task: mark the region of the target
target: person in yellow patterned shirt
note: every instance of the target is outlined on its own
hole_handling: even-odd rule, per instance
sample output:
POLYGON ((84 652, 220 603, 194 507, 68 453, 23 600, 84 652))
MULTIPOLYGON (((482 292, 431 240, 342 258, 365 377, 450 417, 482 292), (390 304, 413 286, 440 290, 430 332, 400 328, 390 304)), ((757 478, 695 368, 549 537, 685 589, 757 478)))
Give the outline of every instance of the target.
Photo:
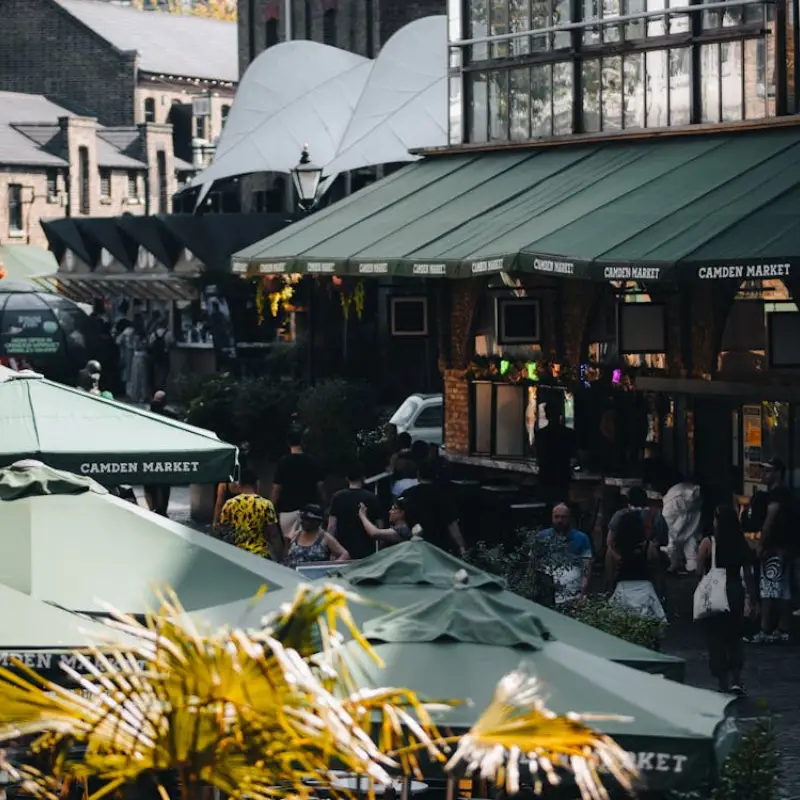
POLYGON ((285 547, 283 537, 277 523, 277 516, 273 503, 259 495, 257 475, 244 467, 241 471, 239 486, 240 493, 226 502, 221 510, 217 530, 219 537, 240 548, 260 556, 279 562, 283 560, 285 547))

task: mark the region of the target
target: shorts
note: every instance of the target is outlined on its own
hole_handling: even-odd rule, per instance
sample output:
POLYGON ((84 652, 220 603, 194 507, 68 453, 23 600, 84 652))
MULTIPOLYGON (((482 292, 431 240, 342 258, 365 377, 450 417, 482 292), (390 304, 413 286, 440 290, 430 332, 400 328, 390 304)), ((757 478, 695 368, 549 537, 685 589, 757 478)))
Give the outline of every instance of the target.
POLYGON ((791 600, 791 588, 788 558, 784 552, 770 554, 761 559, 760 588, 760 598, 768 600, 791 600))

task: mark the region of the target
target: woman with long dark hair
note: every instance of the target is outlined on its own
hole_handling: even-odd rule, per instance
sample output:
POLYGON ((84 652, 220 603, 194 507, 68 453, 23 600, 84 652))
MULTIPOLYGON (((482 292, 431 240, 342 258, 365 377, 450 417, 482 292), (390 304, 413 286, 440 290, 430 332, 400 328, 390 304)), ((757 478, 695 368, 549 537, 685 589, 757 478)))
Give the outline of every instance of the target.
POLYGON ((715 508, 712 534, 701 542, 697 558, 697 571, 699 576, 705 575, 712 566, 712 545, 715 545, 715 566, 726 571, 726 587, 730 612, 712 615, 702 620, 707 629, 709 665, 711 673, 718 681, 720 690, 742 696, 745 692, 742 680, 744 657, 743 642, 746 592, 751 600, 751 608, 756 609, 758 600, 752 566, 752 553, 743 535, 737 514, 733 506, 719 505, 715 508))

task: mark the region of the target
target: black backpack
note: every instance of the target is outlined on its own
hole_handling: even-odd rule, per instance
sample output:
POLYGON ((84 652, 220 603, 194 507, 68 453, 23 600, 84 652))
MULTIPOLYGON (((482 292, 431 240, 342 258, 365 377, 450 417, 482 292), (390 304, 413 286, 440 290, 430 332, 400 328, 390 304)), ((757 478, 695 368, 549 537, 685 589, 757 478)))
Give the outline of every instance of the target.
POLYGON ((168 350, 166 340, 166 332, 161 334, 155 333, 154 338, 148 349, 149 355, 153 361, 160 362, 167 360, 168 356, 168 350))

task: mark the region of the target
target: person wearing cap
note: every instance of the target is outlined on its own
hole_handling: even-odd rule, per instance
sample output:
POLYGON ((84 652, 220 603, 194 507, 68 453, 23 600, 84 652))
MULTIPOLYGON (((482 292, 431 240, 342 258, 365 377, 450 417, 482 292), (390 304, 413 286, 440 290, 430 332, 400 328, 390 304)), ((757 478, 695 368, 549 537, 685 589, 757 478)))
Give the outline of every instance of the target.
POLYGON ((786 469, 785 465, 778 457, 762 463, 762 483, 767 487, 766 498, 766 515, 762 525, 758 551, 760 569, 759 592, 761 600, 761 629, 747 641, 758 644, 788 643, 790 639, 791 603, 790 562, 789 554, 793 547, 795 516, 795 503, 790 491, 784 484, 786 469))
POLYGON ((381 528, 370 521, 367 506, 362 503, 359 508, 359 518, 366 534, 375 541, 391 544, 409 541, 413 535, 406 519, 406 508, 407 504, 405 498, 402 496, 394 499, 389 512, 390 528, 381 528))
POLYGON ((300 512, 299 527, 290 545, 286 560, 286 565, 294 568, 300 565, 315 563, 335 561, 346 561, 350 558, 348 553, 337 540, 323 529, 324 513, 320 505, 312 503, 306 505, 300 512))

